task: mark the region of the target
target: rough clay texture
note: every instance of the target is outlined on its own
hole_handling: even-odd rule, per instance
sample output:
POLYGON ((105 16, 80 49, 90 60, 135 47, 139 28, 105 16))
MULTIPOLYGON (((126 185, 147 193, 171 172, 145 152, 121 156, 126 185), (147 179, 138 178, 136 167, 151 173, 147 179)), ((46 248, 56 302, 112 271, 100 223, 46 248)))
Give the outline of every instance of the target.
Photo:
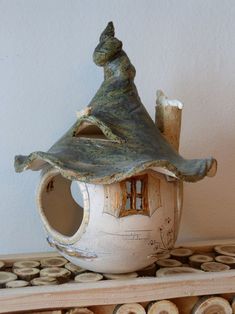
POLYGON ((195 182, 206 176, 214 161, 214 158, 187 160, 180 156, 169 143, 165 140, 147 112, 140 99, 134 82, 135 70, 128 57, 122 49, 122 42, 115 38, 113 24, 110 22, 100 37, 100 41, 93 54, 94 63, 104 67, 104 80, 88 107, 91 109, 84 112, 62 138, 51 147, 48 152, 37 151, 25 156, 20 155, 15 157, 15 168, 18 173, 26 169, 39 170, 48 164, 60 170, 61 174, 70 179, 99 184, 108 184, 125 179, 151 167, 163 167, 175 174, 179 179, 190 182, 195 182), (77 137, 76 132, 83 121, 89 122, 99 127, 108 139, 92 139, 77 137))

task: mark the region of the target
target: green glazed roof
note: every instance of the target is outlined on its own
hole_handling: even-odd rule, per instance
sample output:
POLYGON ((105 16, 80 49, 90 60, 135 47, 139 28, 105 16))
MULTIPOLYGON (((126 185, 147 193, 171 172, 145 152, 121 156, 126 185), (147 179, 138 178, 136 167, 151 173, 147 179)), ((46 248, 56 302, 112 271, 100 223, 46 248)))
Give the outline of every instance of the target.
POLYGON ((48 164, 58 169, 64 177, 91 183, 102 184, 108 184, 125 179, 149 168, 160 167, 167 169, 179 179, 190 182, 195 182, 205 177, 216 162, 213 158, 187 160, 178 154, 174 149, 163 137, 141 102, 134 83, 135 70, 126 54, 122 49, 122 43, 114 35, 114 29, 111 21, 100 36, 100 41, 93 54, 94 63, 104 67, 104 81, 82 116, 79 116, 74 125, 46 152, 37 151, 25 156, 20 155, 15 157, 15 168, 18 173, 26 169, 39 170, 48 164), (76 136, 78 129, 84 122, 90 123, 99 127, 107 138, 105 139, 80 137, 76 136))

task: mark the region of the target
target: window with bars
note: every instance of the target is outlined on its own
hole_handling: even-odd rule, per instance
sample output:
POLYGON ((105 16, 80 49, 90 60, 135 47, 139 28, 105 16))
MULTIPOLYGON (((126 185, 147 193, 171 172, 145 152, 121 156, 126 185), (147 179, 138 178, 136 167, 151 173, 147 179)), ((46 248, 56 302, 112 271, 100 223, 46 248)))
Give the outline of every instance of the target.
POLYGON ((121 183, 122 191, 123 195, 122 208, 120 212, 120 217, 129 215, 138 214, 149 215, 148 202, 148 175, 146 174, 147 175, 143 175, 131 178, 121 183))

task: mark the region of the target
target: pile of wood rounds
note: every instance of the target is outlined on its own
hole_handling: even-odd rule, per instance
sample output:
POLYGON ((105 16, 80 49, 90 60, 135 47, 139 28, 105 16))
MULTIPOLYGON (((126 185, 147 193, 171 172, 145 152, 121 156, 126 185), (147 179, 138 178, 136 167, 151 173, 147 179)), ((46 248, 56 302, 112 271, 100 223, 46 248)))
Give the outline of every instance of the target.
POLYGON ((223 245, 215 247, 209 251, 192 250, 191 248, 178 248, 174 249, 169 253, 165 253, 154 263, 136 272, 125 274, 110 274, 106 273, 102 274, 92 272, 73 264, 63 257, 56 256, 35 260, 28 260, 16 261, 10 265, 0 260, 0 288, 16 288, 29 286, 34 286, 55 285, 70 282, 75 282, 79 283, 92 282, 103 280, 130 279, 138 277, 159 277, 186 274, 194 273, 226 271, 230 269, 235 269, 235 245, 223 245))

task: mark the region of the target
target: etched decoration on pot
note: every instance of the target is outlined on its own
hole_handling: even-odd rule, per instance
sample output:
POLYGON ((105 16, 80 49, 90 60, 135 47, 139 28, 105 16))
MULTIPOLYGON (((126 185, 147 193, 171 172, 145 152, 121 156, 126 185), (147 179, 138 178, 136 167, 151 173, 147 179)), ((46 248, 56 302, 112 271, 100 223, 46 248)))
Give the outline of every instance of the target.
POLYGON ((15 156, 15 168, 18 173, 26 169, 43 170, 37 194, 39 213, 47 235, 48 242, 73 263, 90 270, 101 272, 122 273, 134 271, 148 266, 173 247, 177 236, 182 205, 182 181, 195 182, 216 173, 216 162, 214 158, 185 160, 178 152, 182 105, 179 101, 168 99, 161 91, 157 91, 156 122, 154 123, 142 103, 134 83, 135 69, 122 47, 122 42, 115 37, 113 25, 110 21, 102 34, 93 55, 94 62, 104 68, 104 81, 86 109, 77 114, 77 122, 46 152, 38 151, 26 156, 15 156))

